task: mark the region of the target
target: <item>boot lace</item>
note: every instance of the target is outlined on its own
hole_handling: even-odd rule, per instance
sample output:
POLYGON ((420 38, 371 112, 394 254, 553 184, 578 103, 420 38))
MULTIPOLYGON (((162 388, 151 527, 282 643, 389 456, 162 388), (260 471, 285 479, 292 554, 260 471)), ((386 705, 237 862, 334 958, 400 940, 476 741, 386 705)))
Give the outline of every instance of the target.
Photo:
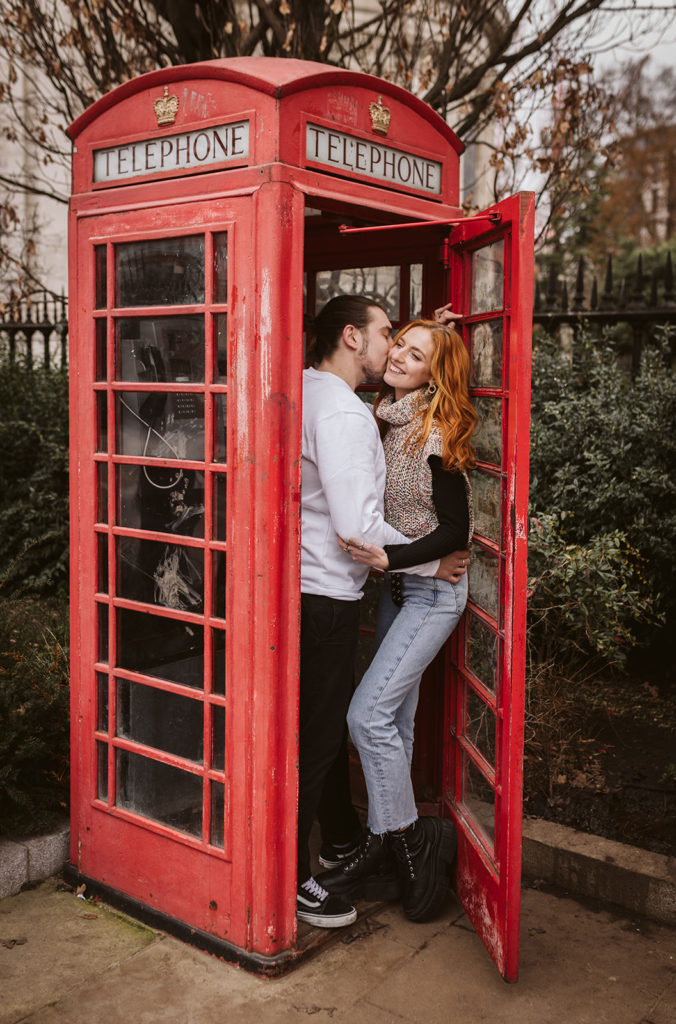
POLYGON ((410 850, 408 845, 407 838, 404 833, 392 835, 394 840, 393 844, 395 855, 407 871, 411 881, 415 881, 416 876, 410 850))
POLYGON ((354 855, 344 869, 346 871, 353 869, 362 861, 367 854, 370 848, 375 841, 376 837, 370 830, 365 833, 354 855))

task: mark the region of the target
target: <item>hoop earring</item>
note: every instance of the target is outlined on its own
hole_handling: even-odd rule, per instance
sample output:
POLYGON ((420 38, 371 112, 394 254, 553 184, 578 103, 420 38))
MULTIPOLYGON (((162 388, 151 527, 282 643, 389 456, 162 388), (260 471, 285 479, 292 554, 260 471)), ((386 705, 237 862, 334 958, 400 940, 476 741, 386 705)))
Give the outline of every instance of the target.
POLYGON ((427 388, 425 393, 431 397, 437 392, 438 388, 436 384, 430 383, 427 388))

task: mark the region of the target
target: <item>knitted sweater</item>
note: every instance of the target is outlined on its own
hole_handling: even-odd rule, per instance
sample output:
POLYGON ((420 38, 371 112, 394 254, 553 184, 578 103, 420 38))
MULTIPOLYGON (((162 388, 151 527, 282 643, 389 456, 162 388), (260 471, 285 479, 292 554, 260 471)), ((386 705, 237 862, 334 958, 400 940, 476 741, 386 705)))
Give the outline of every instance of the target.
POLYGON ((391 570, 398 570, 423 559, 438 557, 469 546, 473 531, 473 520, 470 482, 465 472, 444 470, 442 462, 443 442, 441 430, 437 423, 433 423, 429 436, 420 448, 415 449, 416 435, 422 413, 430 401, 425 390, 420 389, 395 402, 389 394, 379 404, 377 416, 389 424, 383 443, 387 468, 385 495, 385 518, 389 524, 415 542, 409 545, 391 544, 385 547, 391 570))

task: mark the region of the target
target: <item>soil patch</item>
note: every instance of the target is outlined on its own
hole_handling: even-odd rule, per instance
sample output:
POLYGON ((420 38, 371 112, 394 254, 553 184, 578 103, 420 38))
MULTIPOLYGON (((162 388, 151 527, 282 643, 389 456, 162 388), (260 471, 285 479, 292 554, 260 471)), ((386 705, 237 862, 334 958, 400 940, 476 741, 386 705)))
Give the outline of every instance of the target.
POLYGON ((597 684, 591 693, 581 694, 582 699, 576 710, 577 720, 574 735, 555 744, 549 766, 549 786, 533 771, 532 756, 526 749, 526 786, 524 808, 526 815, 540 817, 588 832, 664 854, 673 855, 676 851, 676 729, 673 724, 673 699, 661 693, 653 684, 628 682, 621 684, 597 684))

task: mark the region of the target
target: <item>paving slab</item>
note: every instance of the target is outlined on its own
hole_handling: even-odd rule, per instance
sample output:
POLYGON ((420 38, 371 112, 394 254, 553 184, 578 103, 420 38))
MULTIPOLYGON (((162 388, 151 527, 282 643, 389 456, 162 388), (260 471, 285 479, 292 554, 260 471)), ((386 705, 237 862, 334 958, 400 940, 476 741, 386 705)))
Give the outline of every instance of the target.
POLYGON ((64 998, 97 975, 129 957, 155 939, 154 932, 99 905, 79 899, 52 880, 0 901, 0 1024, 13 1024, 24 1019, 47 1004, 64 998))
POLYGON ((523 893, 520 978, 513 986, 503 982, 484 953, 481 943, 465 918, 455 922, 408 963, 406 971, 370 993, 367 1002, 403 1019, 434 1024, 451 1021, 492 1022, 509 1024, 656 1024, 652 1011, 661 999, 665 1020, 676 1021, 675 989, 676 933, 670 928, 646 922, 637 923, 583 907, 571 900, 532 890, 523 893))
POLYGON ((306 1018, 340 1024, 480 1024, 673 1024, 676 1019, 676 932, 667 926, 585 907, 571 899, 532 889, 523 893, 521 976, 515 985, 504 984, 458 904, 452 900, 441 919, 418 926, 405 919, 399 906, 391 905, 337 934, 335 942, 282 978, 260 978, 95 904, 79 900, 52 882, 0 902, 0 936, 24 936, 28 941, 8 949, 0 946, 0 987, 5 995, 0 1010, 0 1024, 130 1024, 284 1024, 296 1024, 306 1018))

